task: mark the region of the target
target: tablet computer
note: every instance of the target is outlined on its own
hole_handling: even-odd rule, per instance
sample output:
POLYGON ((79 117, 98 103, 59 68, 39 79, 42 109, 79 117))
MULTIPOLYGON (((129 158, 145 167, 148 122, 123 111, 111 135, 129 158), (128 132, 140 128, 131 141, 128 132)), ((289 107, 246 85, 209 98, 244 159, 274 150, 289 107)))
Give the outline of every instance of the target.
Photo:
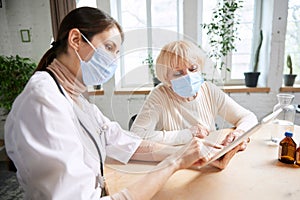
POLYGON ((191 167, 194 169, 199 169, 210 164, 221 157, 234 148, 238 145, 245 141, 263 125, 269 122, 273 119, 278 115, 279 115, 282 110, 283 109, 278 109, 278 110, 269 114, 264 117, 253 127, 249 130, 244 133, 231 143, 215 153, 209 160, 209 161, 200 166, 191 167))

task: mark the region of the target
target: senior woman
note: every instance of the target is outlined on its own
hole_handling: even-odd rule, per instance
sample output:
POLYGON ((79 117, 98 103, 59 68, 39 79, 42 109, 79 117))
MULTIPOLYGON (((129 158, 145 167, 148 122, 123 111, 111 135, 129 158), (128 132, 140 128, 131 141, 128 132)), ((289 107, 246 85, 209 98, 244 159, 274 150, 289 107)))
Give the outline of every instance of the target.
MULTIPOLYGON (((211 132, 216 130, 216 117, 220 116, 236 128, 226 136, 222 144, 226 145, 231 142, 241 134, 253 127, 257 122, 256 116, 250 111, 241 106, 215 85, 204 80, 201 74, 206 57, 203 51, 193 43, 188 41, 174 41, 164 46, 159 55, 156 62, 156 69, 157 77, 162 83, 153 89, 147 98, 132 125, 131 130, 137 135, 145 139, 167 144, 176 145, 186 144, 195 136, 201 138, 205 138, 211 132)), ((242 145, 242 151, 246 145, 242 145)))

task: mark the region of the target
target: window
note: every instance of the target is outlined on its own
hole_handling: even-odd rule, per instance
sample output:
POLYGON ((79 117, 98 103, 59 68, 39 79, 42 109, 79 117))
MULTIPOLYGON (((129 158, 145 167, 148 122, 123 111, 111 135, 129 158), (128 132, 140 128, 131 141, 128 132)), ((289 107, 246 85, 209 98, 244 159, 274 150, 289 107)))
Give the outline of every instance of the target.
POLYGON ((120 66, 117 71, 115 77, 116 84, 118 88, 135 88, 143 86, 152 86, 152 79, 147 64, 143 62, 149 55, 153 57, 154 62, 162 47, 167 43, 181 38, 180 33, 182 33, 182 8, 183 0, 143 0, 145 1, 137 0, 130 0, 124 1, 118 0, 116 1, 111 1, 112 14, 122 26, 125 33, 125 39, 120 54, 120 66))
MULTIPOLYGON (((199 26, 192 30, 188 30, 188 32, 197 32, 199 44, 207 51, 208 47, 207 37, 205 31, 201 32, 200 24, 209 23, 212 15, 213 9, 216 5, 218 0, 212 0, 208 1, 202 0, 192 0, 197 3, 199 13, 193 13, 194 19, 183 19, 183 0, 110 0, 111 12, 112 16, 120 23, 125 33, 125 40, 121 48, 119 60, 119 67, 115 75, 115 83, 117 88, 134 88, 148 86, 152 86, 152 77, 147 65, 144 61, 149 55, 153 57, 154 63, 161 49, 165 44, 178 39, 183 39, 183 25, 193 20, 197 19, 199 26)), ((238 29, 241 40, 236 42, 237 51, 226 58, 226 64, 232 70, 221 75, 227 84, 244 84, 244 72, 249 71, 251 67, 252 56, 256 46, 259 34, 260 24, 260 13, 261 1, 257 0, 251 0, 247 1, 243 1, 243 8, 239 10, 240 24, 238 29)), ((84 2, 88 2, 81 0, 77 0, 77 3, 84 2)), ((89 0, 93 5, 94 0, 89 0)))
POLYGON ((76 0, 76 6, 77 8, 86 6, 93 7, 97 7, 96 0, 76 0))
MULTIPOLYGON (((283 73, 285 74, 289 73, 288 70, 286 63, 286 59, 288 54, 291 56, 293 67, 293 74, 298 74, 300 73, 300 36, 299 38, 300 32, 300 4, 299 0, 289 0, 288 10, 287 27, 285 45, 285 57, 284 68, 283 73)), ((300 79, 299 75, 296 78, 296 83, 300 83, 300 79)))
MULTIPOLYGON (((256 2, 260 3, 260 1, 250 0, 252 1, 243 1, 243 7, 237 12, 240 17, 240 22, 238 30, 238 34, 241 40, 236 41, 236 51, 229 55, 225 59, 226 64, 230 71, 223 74, 222 76, 225 81, 225 84, 244 84, 244 72, 249 71, 251 67, 251 56, 255 50, 253 50, 253 46, 257 41, 253 40, 253 38, 258 38, 260 24, 255 24, 252 22, 259 22, 260 4, 255 4, 256 2), (257 35, 257 37, 253 37, 253 35, 257 35)), ((214 0, 206 1, 202 0, 202 21, 200 21, 200 24, 206 23, 210 23, 211 18, 213 10, 216 5, 218 0, 214 0)), ((203 30, 202 37, 202 42, 201 46, 206 50, 209 49, 208 42, 208 38, 206 34, 206 30, 203 30)))

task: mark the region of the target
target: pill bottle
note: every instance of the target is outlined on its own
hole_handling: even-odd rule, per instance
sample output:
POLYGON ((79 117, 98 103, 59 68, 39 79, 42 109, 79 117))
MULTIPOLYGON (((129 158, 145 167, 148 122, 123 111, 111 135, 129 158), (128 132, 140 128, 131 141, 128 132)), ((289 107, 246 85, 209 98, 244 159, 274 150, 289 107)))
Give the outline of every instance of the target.
POLYGON ((285 132, 285 138, 282 139, 279 144, 278 159, 280 161, 284 163, 291 164, 293 164, 295 161, 295 154, 297 146, 293 139, 292 140, 293 133, 291 132, 285 132))
POLYGON ((295 157, 295 163, 300 166, 300 144, 299 142, 299 146, 296 150, 295 157))

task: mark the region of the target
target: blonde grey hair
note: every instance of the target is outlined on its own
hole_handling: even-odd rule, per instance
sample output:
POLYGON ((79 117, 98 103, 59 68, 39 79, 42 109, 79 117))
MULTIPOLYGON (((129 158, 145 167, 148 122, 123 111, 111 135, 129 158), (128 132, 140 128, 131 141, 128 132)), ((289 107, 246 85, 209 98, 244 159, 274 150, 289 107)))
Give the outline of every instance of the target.
POLYGON ((199 70, 201 71, 203 70, 203 66, 205 62, 206 56, 204 52, 201 48, 197 46, 193 43, 189 41, 183 40, 178 40, 180 41, 175 41, 167 44, 163 47, 158 56, 156 62, 156 73, 158 78, 161 82, 170 86, 171 85, 170 81, 168 77, 168 73, 171 73, 173 69, 177 68, 179 66, 197 65, 199 70))

